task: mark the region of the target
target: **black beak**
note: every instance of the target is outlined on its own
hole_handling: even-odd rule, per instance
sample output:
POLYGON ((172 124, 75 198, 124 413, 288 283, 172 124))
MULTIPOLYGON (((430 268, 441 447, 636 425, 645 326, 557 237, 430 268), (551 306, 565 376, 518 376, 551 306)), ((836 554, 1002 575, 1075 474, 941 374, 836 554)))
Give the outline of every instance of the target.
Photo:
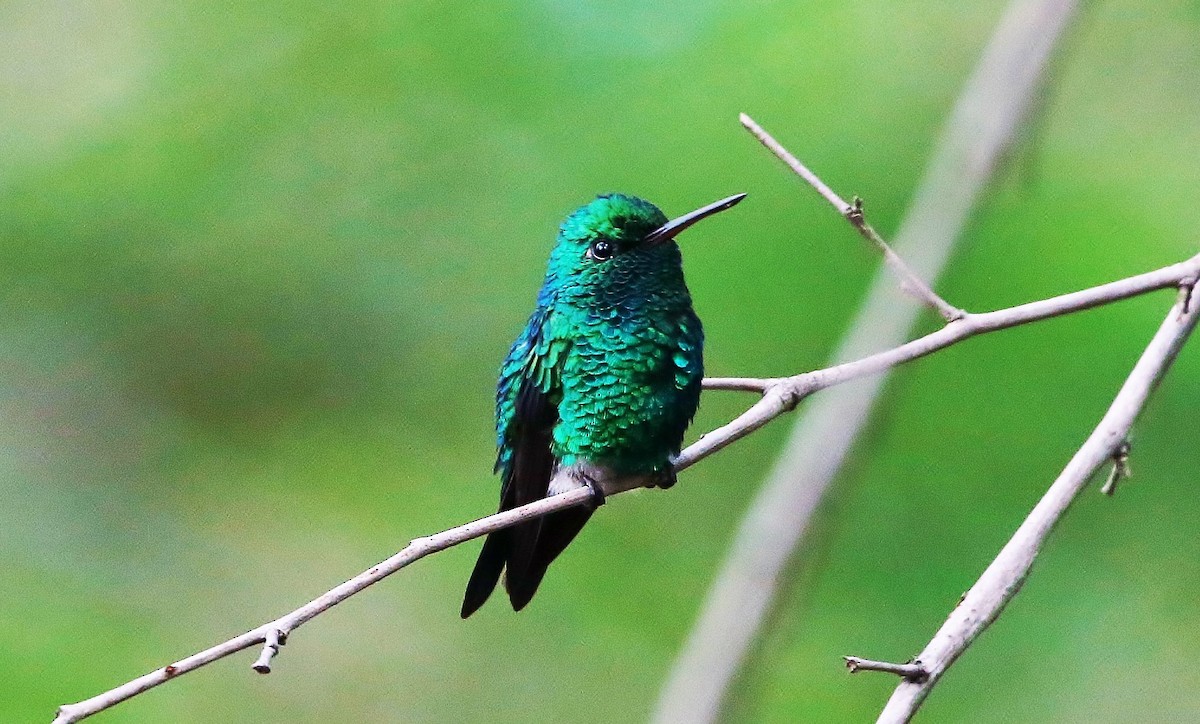
POLYGON ((653 245, 672 239, 681 232, 695 223, 709 216, 733 207, 746 197, 746 193, 739 193, 700 208, 670 221, 653 231, 645 237, 644 244, 653 245))

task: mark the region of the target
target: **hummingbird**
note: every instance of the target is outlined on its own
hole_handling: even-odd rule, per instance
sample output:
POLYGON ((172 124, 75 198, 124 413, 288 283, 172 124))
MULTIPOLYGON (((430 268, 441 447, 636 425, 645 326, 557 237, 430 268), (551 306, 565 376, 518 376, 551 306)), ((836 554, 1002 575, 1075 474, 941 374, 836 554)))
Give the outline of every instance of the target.
POLYGON ((594 490, 591 504, 550 514, 488 535, 467 586, 460 615, 466 619, 485 603, 505 571, 505 585, 513 610, 521 610, 533 597, 549 565, 577 535, 604 498, 604 481, 640 478, 646 486, 670 487, 676 481, 672 464, 699 403, 703 373, 703 330, 684 279, 681 254, 674 237, 696 222, 737 205, 746 194, 733 195, 671 220, 654 204, 637 197, 615 193, 600 196, 570 214, 560 226, 533 313, 502 363, 496 394, 497 471, 501 478, 499 511, 506 511, 585 484, 594 490))

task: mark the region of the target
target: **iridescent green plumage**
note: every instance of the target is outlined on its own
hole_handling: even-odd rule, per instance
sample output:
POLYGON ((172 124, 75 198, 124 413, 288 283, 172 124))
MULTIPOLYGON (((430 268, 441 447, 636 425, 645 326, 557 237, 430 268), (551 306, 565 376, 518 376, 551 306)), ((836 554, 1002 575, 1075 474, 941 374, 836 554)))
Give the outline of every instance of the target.
MULTIPOLYGON (((669 460, 679 452, 686 427, 697 409, 703 374, 703 332, 684 281, 680 252, 672 237, 694 221, 733 205, 742 197, 732 197, 670 223, 656 206, 636 197, 614 194, 599 197, 570 215, 562 224, 532 316, 502 365, 497 394, 497 471, 502 475, 501 511, 546 497, 551 477, 561 467, 601 467, 618 476, 654 475, 664 486, 674 481, 669 460)), ((494 587, 503 568, 507 568, 506 587, 515 610, 524 607, 535 591, 548 565, 581 529, 593 510, 576 508, 488 535, 462 605, 464 618, 481 606, 494 587)))

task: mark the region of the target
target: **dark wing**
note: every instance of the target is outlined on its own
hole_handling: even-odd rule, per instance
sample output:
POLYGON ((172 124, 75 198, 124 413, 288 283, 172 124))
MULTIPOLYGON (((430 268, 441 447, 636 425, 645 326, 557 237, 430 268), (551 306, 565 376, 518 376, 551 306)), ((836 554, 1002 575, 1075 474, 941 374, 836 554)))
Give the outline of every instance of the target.
MULTIPOLYGON (((542 308, 534 313, 522 335, 518 338, 503 365, 497 396, 498 457, 496 467, 502 476, 500 512, 545 498, 556 463, 551 448, 553 427, 558 422, 557 402, 561 397, 557 367, 569 345, 564 335, 554 335, 554 318, 542 308)), ((486 601, 499 579, 502 570, 507 566, 506 585, 513 608, 520 611, 534 594, 549 564, 582 527, 591 511, 570 510, 499 531, 488 535, 467 587, 461 614, 465 619, 486 601)))
MULTIPOLYGON (((504 491, 506 500, 502 500, 501 509, 520 506, 545 498, 557 462, 551 452, 552 430, 558 419, 557 406, 549 403, 548 396, 531 384, 521 389, 518 400, 518 413, 522 421, 522 428, 515 447, 512 467, 504 491)), ((573 509, 548 515, 511 528, 509 553, 506 561, 505 586, 514 610, 521 610, 534 595, 549 565, 576 535, 590 516, 591 509, 573 509)))
MULTIPOLYGON (((551 452, 551 433, 557 418, 557 408, 550 403, 548 395, 540 390, 530 380, 525 380, 518 391, 513 420, 508 424, 510 445, 507 454, 501 453, 502 486, 499 510, 504 511, 544 498, 554 469, 555 460, 551 452)), ((506 587, 511 589, 514 580, 523 580, 523 571, 528 570, 536 547, 542 520, 538 519, 489 534, 468 584, 461 614, 465 619, 486 601, 499 579, 502 569, 508 564, 506 587)))

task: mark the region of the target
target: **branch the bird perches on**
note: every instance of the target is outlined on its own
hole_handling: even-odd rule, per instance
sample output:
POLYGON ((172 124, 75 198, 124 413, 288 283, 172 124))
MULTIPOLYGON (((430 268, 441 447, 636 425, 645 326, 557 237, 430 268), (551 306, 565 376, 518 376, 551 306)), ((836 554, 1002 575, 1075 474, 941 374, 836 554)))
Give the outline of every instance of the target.
MULTIPOLYGON (((1190 304, 1190 291, 1200 273, 1200 255, 1150 272, 1055 297, 985 313, 969 313, 946 303, 914 275, 880 238, 876 243, 903 285, 947 320, 941 329, 885 351, 823 369, 777 378, 706 378, 704 389, 744 391, 762 394, 760 399, 734 420, 706 434, 682 451, 674 465, 679 473, 792 410, 806 398, 822 390, 923 357, 974 336, 1073 313, 1166 288, 1185 289, 1113 406, 1121 406, 1119 422, 1129 424, 1195 324, 1198 304, 1190 304)), ((533 518, 590 502, 592 490, 582 487, 414 540, 396 554, 289 613, 200 652, 154 670, 106 692, 59 708, 54 724, 76 722, 229 655, 258 646, 263 648, 251 668, 269 674, 273 657, 297 628, 347 599, 423 557, 533 518)), ((911 676, 902 683, 892 701, 908 700, 913 711, 946 668, 974 637, 957 648, 945 644, 952 618, 926 650, 944 658, 919 657, 928 677, 911 676)), ((852 206, 842 201, 843 214, 861 231, 868 228, 859 203, 852 206)), ((1065 504, 1038 519, 1037 530, 1042 539, 1065 509, 1065 504)), ((975 636, 999 613, 1007 597, 988 619, 975 627, 975 636)), ((914 673, 903 665, 875 663, 892 671, 914 673)), ((1116 454, 1116 448, 1102 450, 1097 466, 1116 454)), ((1072 477, 1075 493, 1084 482, 1072 477)), ((628 489, 605 487, 609 495, 628 489)), ((1086 446, 1092 462, 1096 450, 1086 446)), ((811 178, 828 190, 813 173, 811 178)))

